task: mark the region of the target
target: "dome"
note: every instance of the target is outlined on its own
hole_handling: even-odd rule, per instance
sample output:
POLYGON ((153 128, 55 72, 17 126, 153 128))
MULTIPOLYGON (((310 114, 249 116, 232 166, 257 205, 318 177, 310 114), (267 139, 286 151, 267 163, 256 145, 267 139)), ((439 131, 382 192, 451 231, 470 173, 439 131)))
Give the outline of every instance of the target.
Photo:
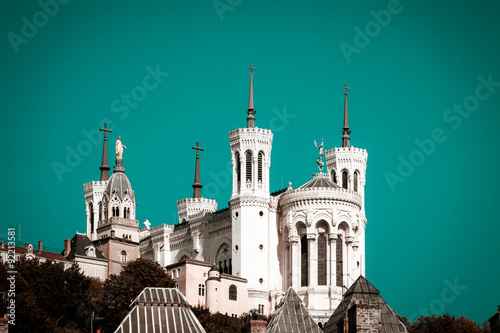
POLYGON ((332 181, 327 173, 315 173, 310 181, 301 186, 300 188, 331 188, 335 189, 336 188, 340 188, 340 186, 336 184, 332 181))
POLYGON ((122 172, 116 172, 111 175, 108 181, 108 183, 104 193, 104 195, 109 202, 111 197, 115 194, 117 195, 119 199, 123 201, 126 196, 128 195, 132 201, 135 201, 134 197, 134 193, 132 189, 131 184, 127 176, 122 172))

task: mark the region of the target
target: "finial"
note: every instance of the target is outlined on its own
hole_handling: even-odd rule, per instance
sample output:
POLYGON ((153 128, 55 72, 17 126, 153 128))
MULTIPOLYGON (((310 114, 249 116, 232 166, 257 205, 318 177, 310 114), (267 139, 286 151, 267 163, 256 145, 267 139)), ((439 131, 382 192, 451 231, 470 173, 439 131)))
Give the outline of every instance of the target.
POLYGON ((351 131, 349 128, 348 117, 348 107, 347 100, 348 92, 347 92, 350 88, 348 87, 346 82, 343 88, 345 90, 344 93, 345 97, 344 114, 344 123, 342 133, 343 133, 342 142, 342 147, 350 147, 350 138, 349 133, 350 135, 351 131))
POLYGON ((199 147, 199 143, 198 140, 195 148, 194 146, 191 148, 196 150, 196 156, 195 173, 194 184, 192 185, 193 189, 193 198, 201 198, 201 188, 203 187, 200 181, 200 177, 199 156, 199 151, 204 151, 204 149, 199 147))
POLYGON ((99 130, 104 132, 104 140, 103 147, 102 164, 100 168, 101 172, 100 181, 105 181, 109 179, 109 172, 110 168, 108 165, 107 141, 107 132, 112 132, 112 130, 108 129, 107 128, 107 123, 104 124, 104 129, 100 128, 99 130))
POLYGON ((247 68, 251 71, 249 72, 250 76, 250 81, 249 100, 247 114, 248 114, 247 121, 247 128, 254 128, 255 126, 255 116, 254 116, 256 112, 254 108, 253 93, 253 71, 256 69, 251 65, 247 68))
POLYGON ((127 148, 126 146, 122 144, 121 140, 121 136, 118 136, 118 138, 115 145, 116 159, 116 165, 113 169, 114 172, 125 172, 125 168, 123 166, 123 148, 127 148))

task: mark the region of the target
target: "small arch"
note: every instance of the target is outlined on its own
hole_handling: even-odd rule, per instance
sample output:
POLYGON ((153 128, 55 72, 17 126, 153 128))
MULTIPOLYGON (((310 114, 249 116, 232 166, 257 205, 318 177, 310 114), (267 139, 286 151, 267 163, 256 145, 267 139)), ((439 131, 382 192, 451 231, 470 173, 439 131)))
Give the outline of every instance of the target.
POLYGON ((251 151, 247 151, 245 154, 246 160, 246 181, 252 181, 252 153, 251 151))
POLYGON ((331 174, 331 178, 334 183, 337 183, 336 174, 335 170, 332 170, 331 174))
POLYGON ((344 189, 348 189, 348 172, 347 170, 343 170, 342 173, 342 186, 344 189))
POLYGON ((121 263, 123 264, 127 263, 127 255, 126 251, 122 250, 124 251, 121 251, 121 263))
POLYGON ((237 179, 237 182, 240 182, 241 180, 241 167, 240 156, 239 152, 236 152, 235 155, 235 163, 237 179))

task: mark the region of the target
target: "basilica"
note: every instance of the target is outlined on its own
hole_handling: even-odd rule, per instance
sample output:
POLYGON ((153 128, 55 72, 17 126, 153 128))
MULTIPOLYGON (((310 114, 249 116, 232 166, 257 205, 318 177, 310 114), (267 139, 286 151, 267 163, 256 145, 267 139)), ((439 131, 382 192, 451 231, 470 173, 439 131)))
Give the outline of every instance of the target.
MULTIPOLYGON (((365 230, 367 222, 364 205, 364 194, 367 150, 351 147, 347 105, 348 87, 344 86, 344 120, 341 146, 328 149, 319 144, 318 170, 306 184, 293 188, 291 184, 282 190, 271 193, 269 184, 273 137, 271 130, 258 127, 253 98, 253 69, 250 65, 250 84, 246 126, 229 131, 229 145, 232 167, 232 191, 228 208, 217 210, 218 204, 214 199, 203 197, 199 163, 199 145, 192 148, 196 150, 195 175, 192 197, 177 200, 179 222, 174 225, 165 224, 153 226, 146 220, 142 229, 136 218, 136 198, 130 181, 125 172, 122 143, 119 137, 116 143, 116 164, 110 177, 107 153, 107 128, 101 129, 104 133, 104 146, 100 179, 84 184, 87 220, 86 235, 77 235, 64 247, 67 253, 73 253, 82 260, 92 255, 101 268, 106 261, 106 269, 99 268, 100 279, 118 273, 126 262, 140 257, 150 259, 162 265, 175 280, 179 289, 193 305, 207 306, 211 311, 236 316, 253 309, 267 315, 272 314, 290 287, 297 293, 316 322, 326 322, 338 306, 345 291, 361 276, 365 276, 365 230)), ((84 264, 91 276, 93 261, 88 259, 84 264)))

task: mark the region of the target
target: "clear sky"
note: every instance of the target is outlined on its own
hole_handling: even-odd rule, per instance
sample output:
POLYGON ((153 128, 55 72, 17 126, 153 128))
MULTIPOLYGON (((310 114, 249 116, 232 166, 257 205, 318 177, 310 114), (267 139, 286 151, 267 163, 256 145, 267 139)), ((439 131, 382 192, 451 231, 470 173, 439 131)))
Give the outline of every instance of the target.
POLYGON ((203 195, 217 200, 220 208, 227 207, 231 189, 227 171, 230 155, 228 131, 245 126, 250 64, 255 65, 254 90, 257 126, 274 131, 270 187, 276 191, 291 180, 293 188, 304 184, 317 169, 315 141, 324 138, 327 149, 341 145, 343 85, 348 82, 352 146, 368 149, 366 193, 367 235, 367 276, 397 313, 415 319, 416 315, 451 313, 481 322, 494 314, 500 301, 499 222, 497 211, 500 161, 499 153, 500 57, 500 3, 496 1, 260 1, 256 0, 103 2, 99 1, 22 1, 6 0, 1 3, 1 90, 0 94, 2 154, 1 173, 2 239, 9 224, 21 229, 21 240, 62 248, 64 239, 86 230, 83 184, 99 178, 103 139, 92 134, 105 120, 111 125, 109 164, 114 165, 114 142, 120 134, 125 145, 124 164, 137 198, 137 219, 153 224, 174 223, 176 201, 192 195, 195 153, 190 147, 200 140, 203 195))

